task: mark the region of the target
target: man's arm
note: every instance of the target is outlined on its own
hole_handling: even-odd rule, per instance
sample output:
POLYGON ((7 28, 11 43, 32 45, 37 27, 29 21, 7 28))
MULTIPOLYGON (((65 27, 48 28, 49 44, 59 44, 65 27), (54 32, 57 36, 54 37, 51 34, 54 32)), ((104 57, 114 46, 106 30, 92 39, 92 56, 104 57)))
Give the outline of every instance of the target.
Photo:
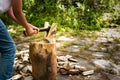
POLYGON ((10 19, 11 19, 15 22, 21 25, 23 24, 20 24, 20 23, 14 15, 12 7, 6 12, 6 13, 10 19))
POLYGON ((39 29, 36 27, 28 23, 22 11, 22 0, 12 0, 12 6, 7 12, 8 16, 14 21, 19 24, 25 27, 27 34, 30 35, 37 33, 38 33, 39 29))

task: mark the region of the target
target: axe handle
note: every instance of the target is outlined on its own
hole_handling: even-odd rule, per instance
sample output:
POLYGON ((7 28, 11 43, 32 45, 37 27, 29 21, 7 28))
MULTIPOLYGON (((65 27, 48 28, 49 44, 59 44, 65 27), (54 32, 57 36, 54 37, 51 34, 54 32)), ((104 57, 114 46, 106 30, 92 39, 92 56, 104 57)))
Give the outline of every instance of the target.
MULTIPOLYGON (((41 32, 45 32, 46 30, 47 33, 47 35, 50 29, 50 27, 46 27, 48 28, 42 28, 38 31, 41 32)), ((23 31, 23 33, 25 36, 29 36, 26 31, 23 31)))

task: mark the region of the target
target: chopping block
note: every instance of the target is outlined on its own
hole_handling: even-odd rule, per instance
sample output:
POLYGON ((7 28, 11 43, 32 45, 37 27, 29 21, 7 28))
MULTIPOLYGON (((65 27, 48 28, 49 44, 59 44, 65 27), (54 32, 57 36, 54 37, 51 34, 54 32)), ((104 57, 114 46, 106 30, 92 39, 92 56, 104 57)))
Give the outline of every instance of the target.
POLYGON ((38 42, 31 42, 29 45, 29 55, 32 66, 32 75, 34 80, 56 80, 57 70, 57 65, 56 50, 56 45, 54 37, 55 37, 57 25, 56 23, 53 23, 51 26, 49 24, 49 22, 45 22, 44 27, 45 28, 47 28, 49 25, 50 27, 50 29, 48 33, 45 32, 45 34, 43 40, 44 41, 38 42))

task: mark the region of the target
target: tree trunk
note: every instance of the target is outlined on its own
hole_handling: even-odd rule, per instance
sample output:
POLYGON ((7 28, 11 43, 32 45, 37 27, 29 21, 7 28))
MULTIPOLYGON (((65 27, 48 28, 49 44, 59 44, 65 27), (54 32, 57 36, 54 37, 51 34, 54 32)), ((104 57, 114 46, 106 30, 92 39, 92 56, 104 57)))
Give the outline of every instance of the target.
POLYGON ((56 80, 57 67, 56 63, 57 65, 56 56, 56 48, 55 44, 51 44, 45 43, 41 44, 43 43, 39 43, 35 42, 37 43, 30 43, 30 59, 32 63, 32 72, 34 79, 35 80, 56 80))
MULTIPOLYGON (((40 43, 41 42, 34 42, 30 43, 30 49, 29 47, 30 51, 29 54, 32 65, 32 73, 34 80, 56 80, 57 70, 57 66, 56 51, 56 44, 52 42, 51 37, 49 34, 56 29, 52 27, 57 27, 55 26, 51 26, 51 28, 48 35, 45 37, 44 36, 44 41, 40 43), (49 40, 47 40, 47 39, 51 39, 49 40)), ((53 39, 53 35, 52 33, 52 37, 53 39)))

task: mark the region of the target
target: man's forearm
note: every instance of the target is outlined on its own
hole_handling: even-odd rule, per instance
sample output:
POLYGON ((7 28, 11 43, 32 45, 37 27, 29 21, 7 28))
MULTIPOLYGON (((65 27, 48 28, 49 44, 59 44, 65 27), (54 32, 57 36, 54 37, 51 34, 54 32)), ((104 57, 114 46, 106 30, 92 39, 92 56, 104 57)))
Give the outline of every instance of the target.
POLYGON ((17 23, 21 25, 20 23, 14 15, 12 8, 12 6, 6 13, 10 19, 17 23))
POLYGON ((22 11, 22 0, 13 0, 12 7, 13 13, 17 21, 18 23, 19 21, 19 25, 20 24, 26 28, 27 29, 29 29, 30 28, 26 19, 22 11))

